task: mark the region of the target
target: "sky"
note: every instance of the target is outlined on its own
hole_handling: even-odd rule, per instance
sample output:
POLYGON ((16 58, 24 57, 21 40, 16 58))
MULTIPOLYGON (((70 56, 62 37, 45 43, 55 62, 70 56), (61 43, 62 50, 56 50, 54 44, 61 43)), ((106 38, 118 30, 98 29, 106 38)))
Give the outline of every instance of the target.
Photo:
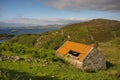
POLYGON ((33 24, 39 24, 43 25, 48 24, 61 24, 84 21, 92 19, 101 18, 110 19, 119 20, 120 22, 120 0, 0 0, 0 22, 15 23, 33 24))

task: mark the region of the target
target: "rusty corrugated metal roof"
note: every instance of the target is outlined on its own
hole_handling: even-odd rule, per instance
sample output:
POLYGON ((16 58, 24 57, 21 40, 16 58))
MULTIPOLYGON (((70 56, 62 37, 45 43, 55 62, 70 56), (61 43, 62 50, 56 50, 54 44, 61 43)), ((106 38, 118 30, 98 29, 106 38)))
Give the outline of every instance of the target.
POLYGON ((81 62, 87 54, 93 47, 93 45, 88 45, 74 42, 70 41, 66 41, 57 51, 57 53, 65 55, 69 53, 68 52, 71 50, 79 53, 81 54, 78 56, 78 58, 81 62))

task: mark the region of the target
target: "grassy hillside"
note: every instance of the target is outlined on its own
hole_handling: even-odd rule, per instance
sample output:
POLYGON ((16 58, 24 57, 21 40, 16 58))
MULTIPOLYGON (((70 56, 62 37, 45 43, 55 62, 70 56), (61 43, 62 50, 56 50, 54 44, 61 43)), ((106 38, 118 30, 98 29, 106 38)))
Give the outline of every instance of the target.
POLYGON ((77 42, 85 43, 87 44, 96 43, 108 41, 114 39, 112 38, 120 37, 120 21, 109 20, 103 19, 97 19, 93 20, 85 22, 74 24, 69 25, 64 27, 59 30, 56 30, 44 33, 38 36, 39 35, 23 35, 15 37, 9 41, 12 42, 19 43, 27 46, 39 48, 54 49, 55 49, 55 50, 67 40, 69 40, 77 42))
POLYGON ((110 63, 107 63, 108 67, 106 70, 97 71, 92 73, 82 72, 79 70, 75 68, 68 63, 62 60, 58 59, 55 55, 55 51, 51 50, 43 49, 29 48, 25 46, 18 44, 4 43, 0 44, 0 52, 2 55, 11 56, 18 56, 23 60, 3 60, 5 61, 0 60, 0 79, 3 80, 119 80, 120 76, 120 53, 119 55, 120 49, 120 38, 116 38, 116 39, 108 41, 109 42, 103 42, 99 43, 99 49, 103 52, 107 59, 110 63))
POLYGON ((0 43, 0 80, 119 80, 120 78, 120 53, 119 55, 120 49, 120 22, 118 21, 102 19, 97 19, 86 22, 73 24, 64 27, 59 30, 49 31, 51 32, 46 32, 42 34, 34 35, 36 34, 30 34, 22 35, 14 37, 10 40, 9 41, 4 43, 0 43), (57 58, 55 55, 55 50, 60 46, 67 40, 68 40, 89 44, 94 43, 99 45, 99 49, 105 56, 108 62, 107 63, 107 69, 105 70, 96 71, 91 73, 83 72, 75 68, 68 63, 62 60, 57 58))

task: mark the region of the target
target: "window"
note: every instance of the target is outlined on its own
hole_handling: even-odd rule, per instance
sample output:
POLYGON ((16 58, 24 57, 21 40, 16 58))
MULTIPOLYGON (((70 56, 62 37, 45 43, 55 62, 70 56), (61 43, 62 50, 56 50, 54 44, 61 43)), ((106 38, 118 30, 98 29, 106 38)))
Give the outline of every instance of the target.
POLYGON ((70 50, 68 53, 76 57, 79 56, 80 53, 70 50))

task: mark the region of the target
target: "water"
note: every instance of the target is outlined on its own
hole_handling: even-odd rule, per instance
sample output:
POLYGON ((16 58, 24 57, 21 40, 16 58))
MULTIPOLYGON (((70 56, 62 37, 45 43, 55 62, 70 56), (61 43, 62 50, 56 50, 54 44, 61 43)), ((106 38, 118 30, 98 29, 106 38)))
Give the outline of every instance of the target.
POLYGON ((0 29, 0 33, 3 33, 15 35, 28 34, 41 34, 41 33, 53 30, 55 29, 0 29))
MULTIPOLYGON (((13 35, 18 36, 16 35, 27 34, 41 34, 41 33, 53 30, 56 30, 54 29, 0 29, 0 33, 10 34, 13 35)), ((0 40, 0 42, 4 42, 8 40, 9 39, 11 38, 6 38, 2 40, 0 40)))
POLYGON ((9 38, 5 38, 0 40, 0 44, 2 42, 8 41, 7 40, 11 39, 10 36, 9 38))

